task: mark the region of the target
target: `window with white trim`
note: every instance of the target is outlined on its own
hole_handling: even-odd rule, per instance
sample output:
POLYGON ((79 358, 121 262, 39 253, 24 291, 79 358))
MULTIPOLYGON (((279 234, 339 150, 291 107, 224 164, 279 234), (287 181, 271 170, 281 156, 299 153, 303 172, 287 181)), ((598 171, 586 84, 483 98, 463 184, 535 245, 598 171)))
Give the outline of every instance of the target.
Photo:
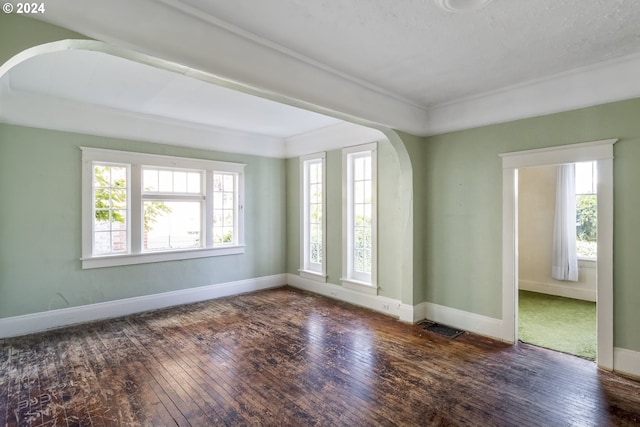
POLYGON ((117 151, 82 147, 83 157, 82 224, 83 238, 82 268, 103 267, 243 253, 243 200, 244 164, 117 151))
POLYGON ((377 244, 376 195, 377 191, 376 174, 377 164, 376 143, 343 149, 343 199, 346 203, 343 207, 343 277, 342 281, 345 286, 372 293, 377 293, 376 277, 377 244))
POLYGON ((326 264, 325 199, 326 188, 325 177, 325 153, 311 155, 300 158, 301 185, 302 191, 301 197, 302 201, 301 220, 301 263, 300 272, 301 276, 315 280, 326 281, 326 264))
POLYGON ((582 259, 588 259, 595 260, 597 257, 597 162, 581 162, 575 164, 576 209, 576 240, 577 256, 582 259))

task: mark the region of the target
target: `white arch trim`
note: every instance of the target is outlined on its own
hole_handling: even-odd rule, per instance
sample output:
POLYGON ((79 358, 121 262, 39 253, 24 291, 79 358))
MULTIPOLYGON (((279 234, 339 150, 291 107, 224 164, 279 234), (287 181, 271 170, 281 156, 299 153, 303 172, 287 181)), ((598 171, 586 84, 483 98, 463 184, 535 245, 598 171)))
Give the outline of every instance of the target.
POLYGON ((353 145, 367 143, 385 138, 378 127, 370 123, 356 123, 356 119, 338 112, 258 89, 249 85, 223 78, 211 73, 200 71, 175 63, 129 50, 117 48, 100 41, 90 40, 62 40, 33 47, 17 54, 0 67, 0 82, 5 82, 0 89, 4 107, 0 109, 0 119, 8 123, 104 136, 134 139, 213 150, 228 151, 272 157, 292 157, 325 149, 327 138, 334 145, 353 145), (15 91, 10 88, 7 73, 20 64, 36 57, 72 50, 97 53, 144 65, 220 87, 262 98, 281 104, 344 120, 340 123, 288 138, 264 135, 175 119, 158 117, 142 113, 48 96, 34 92, 15 91))

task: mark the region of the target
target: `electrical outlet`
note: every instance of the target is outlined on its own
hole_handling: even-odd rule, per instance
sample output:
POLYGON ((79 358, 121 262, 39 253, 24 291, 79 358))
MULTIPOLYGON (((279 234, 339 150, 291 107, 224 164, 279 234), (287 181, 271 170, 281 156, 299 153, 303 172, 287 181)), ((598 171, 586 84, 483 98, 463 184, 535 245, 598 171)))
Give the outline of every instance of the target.
POLYGON ((337 295, 337 291, 333 290, 331 292, 330 290, 330 295, 336 297, 337 295))
POLYGON ((391 309, 390 308, 389 304, 382 304, 382 309, 387 310, 391 309))

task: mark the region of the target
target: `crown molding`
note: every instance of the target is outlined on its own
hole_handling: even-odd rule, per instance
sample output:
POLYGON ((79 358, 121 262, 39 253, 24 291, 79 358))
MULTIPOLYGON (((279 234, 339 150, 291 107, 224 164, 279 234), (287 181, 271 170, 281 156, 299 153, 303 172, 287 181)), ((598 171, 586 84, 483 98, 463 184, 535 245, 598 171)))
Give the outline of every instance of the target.
POLYGON ((640 55, 635 54, 587 66, 468 98, 433 106, 429 110, 422 136, 428 136, 556 113, 640 97, 640 55))
POLYGON ((347 122, 344 122, 290 137, 285 139, 285 152, 287 158, 296 157, 308 154, 339 149, 350 146, 359 145, 376 141, 384 140, 387 138, 381 131, 374 129, 347 122))
POLYGON ((8 92, 0 87, 0 97, 2 101, 0 108, 0 122, 31 127, 109 137, 144 141, 216 151, 280 158, 285 158, 285 141, 280 138, 232 130, 128 111, 110 108, 32 93, 12 90, 8 92))
MULTIPOLYGON (((178 0, 163 0, 164 13, 171 13, 176 27, 190 28, 208 35, 195 41, 191 49, 183 49, 188 36, 159 40, 148 38, 149 31, 154 29, 152 21, 141 24, 135 20, 134 14, 122 16, 117 13, 117 8, 126 6, 125 0, 113 0, 114 4, 96 6, 100 13, 91 13, 75 7, 73 0, 61 0, 42 19, 107 41, 119 56, 128 51, 134 60, 153 60, 155 65, 233 89, 360 124, 395 129, 421 136, 429 136, 550 114, 640 97, 640 55, 632 55, 576 69, 452 102, 424 107, 406 102, 302 56, 223 23, 174 7, 178 0), (215 51, 216 55, 201 55, 208 51, 215 51)), ((283 143, 291 148, 267 149, 268 155, 289 156, 297 152, 292 143, 283 143)), ((246 150, 240 145, 229 144, 228 149, 246 150)), ((198 146, 206 144, 202 136, 195 139, 198 146)), ((163 135, 152 136, 170 144, 163 135)), ((132 7, 143 8, 146 2, 132 7)), ((138 139, 150 139, 139 135, 138 139)))
POLYGON ((172 0, 165 0, 161 2, 116 0, 90 8, 79 8, 76 0, 57 0, 55 8, 38 18, 119 47, 181 65, 197 78, 203 73, 209 76, 208 81, 216 80, 216 84, 348 121, 357 121, 405 130, 410 133, 419 134, 426 115, 425 108, 368 83, 320 64, 299 54, 260 39, 182 3, 172 0), (153 20, 140 21, 139 17, 149 13, 151 7, 156 14, 170 15, 173 28, 187 28, 191 31, 171 32, 171 37, 165 35, 153 20), (195 40, 190 34, 201 34, 195 40))

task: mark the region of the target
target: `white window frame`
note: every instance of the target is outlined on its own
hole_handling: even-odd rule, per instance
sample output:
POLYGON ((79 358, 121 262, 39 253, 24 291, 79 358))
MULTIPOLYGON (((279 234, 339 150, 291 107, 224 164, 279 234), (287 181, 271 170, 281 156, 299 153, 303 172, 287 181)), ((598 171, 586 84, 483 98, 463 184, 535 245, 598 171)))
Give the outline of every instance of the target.
POLYGON ((300 251, 300 266, 299 273, 301 277, 322 282, 326 282, 326 206, 326 153, 323 152, 300 157, 300 190, 301 210, 300 251), (310 257, 310 234, 309 211, 310 204, 309 183, 309 165, 320 162, 322 174, 322 220, 321 224, 322 234, 322 264, 312 263, 310 257))
POLYGON ((342 208, 343 212, 342 229, 342 262, 342 274, 341 283, 347 288, 366 293, 376 295, 378 290, 377 285, 377 143, 371 143, 362 145, 344 148, 342 152, 342 208), (371 157, 372 213, 372 230, 371 275, 365 275, 354 271, 353 265, 354 246, 353 248, 354 236, 353 213, 354 208, 353 193, 353 159, 367 152, 371 157))
MULTIPOLYGON (((81 260, 83 269, 117 266, 188 259, 237 254, 245 253, 244 234, 244 172, 245 164, 121 151, 86 147, 80 147, 82 151, 82 255, 81 260), (142 186, 142 167, 153 167, 177 170, 182 169, 203 172, 201 199, 203 203, 201 238, 203 243, 203 247, 162 251, 143 251, 143 201, 149 197, 143 195, 142 186), (129 232, 128 252, 124 254, 93 255, 94 223, 93 188, 93 163, 112 163, 120 165, 128 165, 129 170, 127 216, 129 220, 128 228, 129 232), (233 244, 213 245, 213 172, 232 173, 236 175, 236 188, 237 230, 233 244)), ((174 199, 181 199, 178 194, 174 199)))

